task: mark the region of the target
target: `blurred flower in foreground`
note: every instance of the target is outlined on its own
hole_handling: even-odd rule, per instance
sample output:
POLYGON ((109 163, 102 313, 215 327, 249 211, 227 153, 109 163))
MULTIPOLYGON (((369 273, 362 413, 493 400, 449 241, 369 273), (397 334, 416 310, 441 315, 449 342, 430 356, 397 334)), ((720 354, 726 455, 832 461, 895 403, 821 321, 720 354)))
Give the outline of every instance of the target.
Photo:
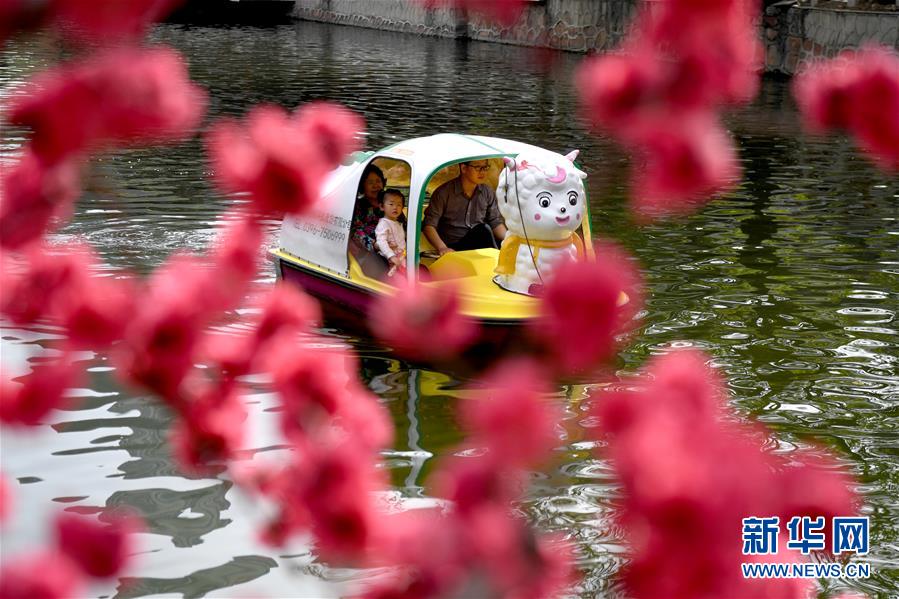
POLYGON ((36 366, 30 373, 20 378, 18 383, 0 380, 0 420, 5 424, 34 426, 41 423, 51 411, 61 408, 67 403, 66 392, 78 384, 82 376, 81 367, 73 364, 70 356, 66 355, 62 358, 36 366))
POLYGON ((549 400, 549 379, 543 369, 536 361, 522 360, 502 362, 481 381, 483 388, 477 390, 475 398, 464 403, 461 416, 466 429, 472 432, 471 445, 489 447, 495 454, 497 460, 515 467, 539 467, 560 441, 556 426, 561 416, 560 409, 549 400))
MULTIPOLYGON (((827 529, 833 516, 850 516, 858 510, 850 479, 828 459, 794 454, 789 465, 783 459, 762 450, 768 432, 760 428, 739 423, 724 405, 724 388, 716 375, 705 366, 706 357, 697 351, 678 351, 652 360, 645 371, 653 378, 643 389, 627 392, 605 392, 594 396, 601 427, 596 433, 608 442, 607 453, 625 490, 620 517, 633 557, 621 572, 629 597, 740 597, 759 596, 806 597, 810 587, 805 581, 745 579, 739 565, 755 557, 743 555, 739 534, 743 518, 777 516, 784 522, 796 515, 828 518, 827 529)), ((776 560, 783 562, 803 559, 796 551, 780 551, 776 560)))
POLYGON ((71 37, 105 41, 111 38, 141 38, 152 23, 161 19, 185 0, 49 0, 47 9, 50 14, 50 18, 64 25, 63 32, 71 37))
POLYGON ((858 145, 885 171, 899 171, 899 58, 894 51, 885 47, 870 45, 855 52, 845 51, 832 60, 816 63, 795 78, 793 90, 807 128, 815 133, 838 129, 847 131, 855 137, 858 145))
POLYGON ((369 599, 467 597, 538 598, 560 596, 576 579, 568 546, 555 536, 538 533, 511 509, 527 485, 527 468, 534 468, 547 461, 560 439, 556 430, 559 412, 548 392, 549 384, 542 369, 535 362, 521 360, 502 363, 473 386, 475 397, 463 407, 462 421, 472 432, 466 457, 452 456, 433 476, 435 494, 447 500, 445 510, 425 510, 388 516, 380 537, 376 537, 375 554, 386 564, 400 566, 397 573, 361 594, 369 599))
POLYGON ((640 277, 626 253, 611 244, 596 244, 595 249, 595 261, 568 262, 561 266, 547 284, 541 297, 538 317, 530 326, 532 335, 549 356, 555 367, 565 375, 591 368, 613 355, 617 347, 616 336, 623 334, 633 326, 633 318, 643 305, 640 277))
POLYGON ((369 307, 368 322, 372 331, 378 339, 394 348, 398 354, 408 358, 430 360, 446 360, 458 355, 477 339, 480 331, 477 323, 460 312, 461 302, 458 288, 444 284, 438 286, 410 281, 399 282, 396 293, 380 295, 369 307))
POLYGON ((140 520, 135 516, 119 513, 107 517, 107 523, 97 522, 85 516, 64 513, 57 516, 56 527, 57 540, 60 550, 79 566, 84 573, 93 578, 114 578, 127 568, 137 548, 133 546, 133 534, 140 531, 142 527, 140 520))
POLYGON ((3 170, 0 194, 0 246, 7 249, 20 250, 29 244, 39 241, 44 235, 65 223, 71 217, 74 203, 80 192, 79 165, 74 161, 65 161, 54 164, 46 164, 27 148, 16 164, 3 170))
POLYGON ((44 162, 53 163, 83 152, 121 144, 154 143, 187 138, 197 126, 205 111, 206 93, 190 81, 184 60, 177 51, 164 47, 143 48, 118 48, 101 52, 82 61, 70 63, 41 73, 27 84, 23 94, 17 95, 10 106, 9 121, 32 128, 32 149, 44 162))
POLYGON ((84 596, 85 578, 75 563, 65 555, 58 551, 47 550, 42 552, 19 556, 4 562, 0 572, 0 596, 4 599, 67 599, 84 596))
POLYGON ((493 20, 503 26, 512 26, 518 19, 526 7, 526 0, 417 0, 427 7, 433 9, 448 6, 482 15, 489 20, 493 20))
MULTIPOLYGON (((12 494, 5 475, 0 470, 0 524, 4 523, 12 511, 12 494)), ((4 385, 2 374, 0 374, 0 385, 4 385)), ((0 389, 0 393, 4 392, 0 389)))
POLYGON ((269 105, 256 107, 247 115, 245 125, 229 119, 220 121, 208 136, 208 151, 215 170, 215 180, 225 190, 232 193, 248 192, 255 209, 265 214, 289 213, 298 214, 310 210, 319 199, 320 188, 325 178, 347 154, 358 147, 358 136, 365 126, 361 117, 342 107, 324 103, 314 103, 296 110, 292 116, 281 108, 269 105))
POLYGON ((620 54, 587 59, 577 73, 577 83, 587 119, 592 125, 612 135, 638 158, 633 170, 634 208, 640 216, 653 217, 692 211, 716 194, 731 187, 739 175, 733 144, 717 121, 717 113, 722 107, 744 103, 752 98, 757 91, 761 52, 753 20, 757 3, 753 0, 701 1, 675 0, 641 8, 633 29, 620 54))
POLYGON ((0 47, 10 34, 43 26, 54 26, 70 40, 105 43, 141 37, 153 22, 162 18, 184 0, 0 0, 0 47))

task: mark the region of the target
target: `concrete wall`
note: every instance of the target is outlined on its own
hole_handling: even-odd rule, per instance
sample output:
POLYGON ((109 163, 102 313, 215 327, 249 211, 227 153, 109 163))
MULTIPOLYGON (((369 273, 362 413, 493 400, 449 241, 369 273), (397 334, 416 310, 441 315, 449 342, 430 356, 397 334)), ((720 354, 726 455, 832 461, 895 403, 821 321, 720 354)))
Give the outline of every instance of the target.
POLYGON ((603 51, 615 46, 623 36, 637 0, 545 0, 529 2, 524 15, 512 26, 502 26, 475 13, 465 13, 439 1, 431 11, 424 7, 424 3, 413 0, 297 0, 294 11, 295 16, 302 19, 421 34, 463 38, 577 51, 603 51))
MULTIPOLYGON (((511 26, 502 26, 477 14, 464 12, 437 0, 433 9, 427 9, 420 0, 296 0, 294 15, 301 19, 420 34, 472 39, 584 52, 604 52, 616 47, 624 36, 639 0, 532 0, 521 18, 511 26)), ((798 5, 790 1, 782 1, 769 6, 762 22, 762 32, 766 54, 766 71, 793 74, 806 63, 817 58, 830 57, 842 50, 856 48, 869 40, 899 49, 899 11, 874 12, 798 5)))
POLYGON ((833 57, 841 51, 855 49, 867 42, 874 42, 899 50, 899 11, 886 11, 882 12, 847 10, 806 6, 793 6, 783 2, 767 7, 764 19, 764 32, 766 47, 766 71, 793 74, 802 69, 807 63, 819 59, 833 57))

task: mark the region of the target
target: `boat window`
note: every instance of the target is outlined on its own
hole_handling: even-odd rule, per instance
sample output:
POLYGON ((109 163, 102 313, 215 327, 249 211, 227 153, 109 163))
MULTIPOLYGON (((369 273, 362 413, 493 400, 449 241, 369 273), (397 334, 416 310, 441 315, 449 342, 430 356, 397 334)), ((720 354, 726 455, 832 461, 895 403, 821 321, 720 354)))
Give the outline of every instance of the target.
MULTIPOLYGON (((425 205, 429 202, 431 195, 435 189, 444 183, 460 176, 462 161, 447 166, 436 172, 426 184, 425 205)), ((500 173, 504 167, 503 159, 499 158, 487 159, 491 169, 487 173, 486 185, 495 190, 498 183, 500 173)))
MULTIPOLYGON (((374 216, 367 218, 363 216, 369 204, 366 195, 366 179, 379 179, 378 175, 383 175, 383 179, 376 187, 382 189, 396 189, 402 193, 408 206, 411 177, 411 166, 405 161, 392 158, 378 157, 373 159, 363 171, 357 187, 357 199, 351 231, 351 240, 348 250, 350 262, 358 265, 359 277, 377 280, 385 280, 388 270, 388 262, 379 254, 375 238, 375 229, 378 219, 374 216)), ((401 222, 405 225, 405 216, 401 216, 401 222)))

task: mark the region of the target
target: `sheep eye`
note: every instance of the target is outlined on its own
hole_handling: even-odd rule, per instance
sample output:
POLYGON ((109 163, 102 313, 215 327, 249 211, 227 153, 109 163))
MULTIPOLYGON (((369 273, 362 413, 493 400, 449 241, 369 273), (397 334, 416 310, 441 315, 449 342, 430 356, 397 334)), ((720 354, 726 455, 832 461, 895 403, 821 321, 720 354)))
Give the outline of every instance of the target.
POLYGON ((546 208, 550 206, 550 202, 549 199, 544 198, 539 201, 541 207, 542 207, 546 208))
POLYGON ((578 197, 576 193, 573 193, 569 195, 569 202, 571 206, 576 206, 578 197))

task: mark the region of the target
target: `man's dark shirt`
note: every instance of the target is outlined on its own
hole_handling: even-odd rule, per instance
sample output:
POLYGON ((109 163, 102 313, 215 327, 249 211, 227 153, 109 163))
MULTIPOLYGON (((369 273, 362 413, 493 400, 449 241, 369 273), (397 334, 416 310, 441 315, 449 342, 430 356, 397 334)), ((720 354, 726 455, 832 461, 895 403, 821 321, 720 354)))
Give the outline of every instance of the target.
POLYGON ((485 184, 477 185, 470 200, 464 195, 461 179, 457 177, 439 186, 433 193, 425 214, 423 225, 434 226, 443 242, 449 245, 456 243, 464 237, 472 227, 486 222, 492 229, 504 222, 498 209, 495 193, 485 184))

